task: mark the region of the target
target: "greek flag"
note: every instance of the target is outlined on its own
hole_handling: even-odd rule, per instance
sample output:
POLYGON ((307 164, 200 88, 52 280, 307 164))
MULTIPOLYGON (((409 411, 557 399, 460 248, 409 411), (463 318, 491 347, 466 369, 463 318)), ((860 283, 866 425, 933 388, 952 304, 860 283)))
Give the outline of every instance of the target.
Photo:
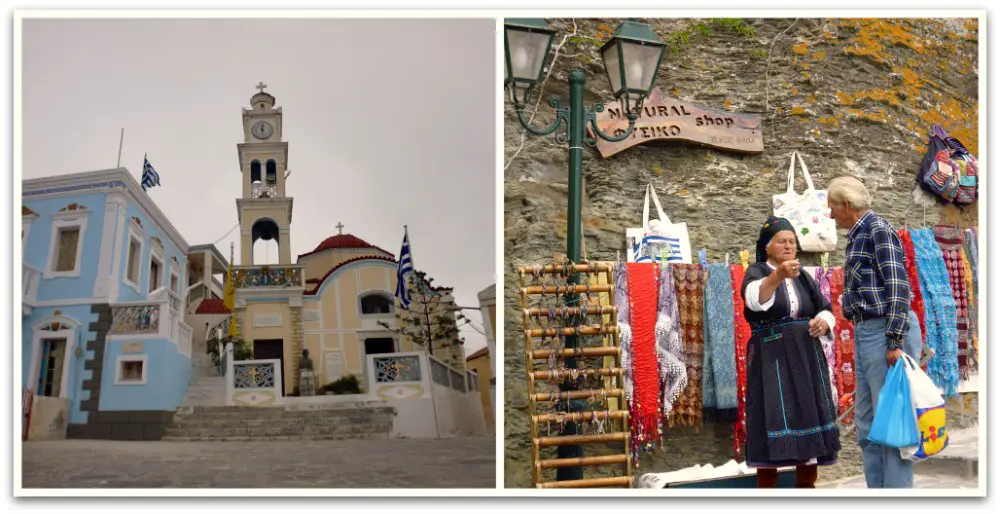
POLYGON ((144 162, 141 183, 141 185, 144 192, 149 188, 159 186, 160 182, 159 176, 146 157, 144 155, 144 162))
POLYGON ((411 303, 410 294, 407 287, 407 274, 414 272, 408 237, 408 233, 404 228, 404 237, 398 262, 397 275, 397 285, 395 297, 399 299, 401 305, 404 309, 408 309, 411 303))

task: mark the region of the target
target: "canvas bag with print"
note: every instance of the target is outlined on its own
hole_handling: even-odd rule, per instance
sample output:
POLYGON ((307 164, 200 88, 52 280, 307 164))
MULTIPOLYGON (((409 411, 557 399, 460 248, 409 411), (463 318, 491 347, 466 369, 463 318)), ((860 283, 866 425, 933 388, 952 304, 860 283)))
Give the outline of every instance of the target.
POLYGON ((815 188, 805 163, 800 154, 793 152, 788 173, 788 186, 784 193, 773 196, 773 215, 785 218, 795 227, 801 249, 806 252, 829 252, 835 250, 837 242, 836 222, 830 217, 826 190, 820 190, 815 188), (807 188, 802 194, 797 194, 794 189, 796 158, 800 164, 807 188))
POLYGON ((666 215, 651 184, 647 184, 643 210, 643 226, 635 228, 626 228, 626 237, 627 262, 645 262, 658 261, 666 263, 691 263, 691 250, 686 223, 673 224, 666 215), (649 202, 651 196, 658 214, 658 219, 650 220, 649 213, 649 202))

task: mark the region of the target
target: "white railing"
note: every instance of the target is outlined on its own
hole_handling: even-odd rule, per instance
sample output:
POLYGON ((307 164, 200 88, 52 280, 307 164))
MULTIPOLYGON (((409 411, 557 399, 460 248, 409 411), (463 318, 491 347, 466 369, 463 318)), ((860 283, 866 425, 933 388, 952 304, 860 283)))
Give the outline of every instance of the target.
POLYGON ((251 184, 251 197, 255 199, 262 198, 275 198, 277 195, 277 189, 276 184, 258 183, 251 184))
POLYGON ((178 340, 177 338, 178 349, 181 354, 190 358, 192 349, 193 332, 192 328, 183 322, 178 320, 178 340))

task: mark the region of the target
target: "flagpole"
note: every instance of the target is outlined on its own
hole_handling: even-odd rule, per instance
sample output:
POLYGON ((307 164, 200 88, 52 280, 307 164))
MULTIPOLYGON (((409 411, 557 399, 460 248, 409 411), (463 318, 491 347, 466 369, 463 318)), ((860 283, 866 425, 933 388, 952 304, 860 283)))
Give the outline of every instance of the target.
POLYGON ((120 142, 118 156, 118 163, 117 161, 116 169, 121 167, 120 166, 121 155, 122 151, 123 141, 124 128, 122 128, 121 131, 120 142))

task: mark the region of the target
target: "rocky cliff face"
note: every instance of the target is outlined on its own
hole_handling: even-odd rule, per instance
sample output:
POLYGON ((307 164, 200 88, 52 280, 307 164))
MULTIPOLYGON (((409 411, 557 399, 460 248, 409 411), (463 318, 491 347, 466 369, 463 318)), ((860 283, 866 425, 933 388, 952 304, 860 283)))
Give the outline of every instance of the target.
MULTIPOLYGON (((762 222, 771 213, 771 196, 785 189, 789 156, 794 149, 804 156, 817 187, 824 188, 834 176, 849 174, 861 178, 875 195, 874 209, 898 227, 944 223, 976 226, 976 205, 961 210, 915 203, 914 177, 926 149, 926 133, 935 122, 963 141, 972 152, 978 154, 978 25, 976 20, 761 19, 734 20, 646 19, 668 43, 657 84, 666 94, 716 109, 762 116, 766 151, 758 155, 742 155, 676 143, 638 146, 606 159, 588 147, 584 153, 584 255, 592 260, 614 260, 624 249, 624 229, 639 226, 645 185, 652 182, 672 222, 687 221, 693 251, 706 247, 711 262, 751 247, 762 222)), ((509 488, 530 486, 526 383, 515 268, 565 254, 567 173, 567 146, 550 137, 524 135, 508 98, 505 111, 505 397, 506 481, 509 488)), ((554 40, 555 63, 541 90, 543 100, 533 121, 547 127, 554 114, 545 101, 553 94, 568 100, 567 76, 570 69, 582 68, 588 76, 584 102, 611 101, 610 86, 597 50, 619 21, 608 19, 548 20, 559 31, 554 40)), ((666 471, 701 463, 721 464, 733 454, 729 430, 709 427, 673 434, 670 454, 658 453, 643 462, 638 471, 666 471)), ((831 266, 842 264, 846 237, 841 230, 838 250, 830 255, 831 266)), ((818 255, 803 255, 804 263, 818 263, 818 255)))

